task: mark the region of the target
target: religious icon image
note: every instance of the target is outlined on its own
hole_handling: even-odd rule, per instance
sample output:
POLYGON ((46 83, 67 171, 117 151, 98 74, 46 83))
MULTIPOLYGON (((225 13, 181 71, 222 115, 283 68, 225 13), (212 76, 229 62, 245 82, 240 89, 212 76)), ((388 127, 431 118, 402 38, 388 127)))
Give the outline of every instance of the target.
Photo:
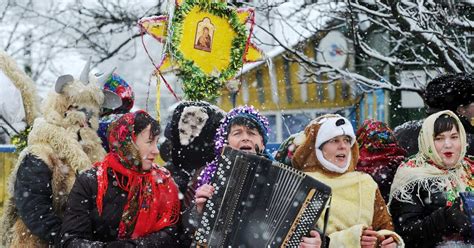
POLYGON ((214 34, 214 26, 210 21, 210 19, 206 17, 201 21, 197 24, 195 39, 194 48, 200 50, 211 52, 213 36, 214 34))
MULTIPOLYGON (((186 100, 202 100, 213 101, 224 93, 223 86, 241 72, 243 64, 262 61, 264 57, 262 51, 251 42, 252 33, 255 20, 255 13, 252 8, 238 9, 231 6, 226 6, 225 2, 219 1, 205 1, 175 0, 176 7, 173 12, 168 15, 145 17, 139 21, 142 36, 146 33, 154 38, 159 42, 163 44, 164 50, 159 56, 160 61, 156 69, 163 82, 172 93, 178 99, 167 83, 162 74, 173 73, 178 73, 183 83, 181 84, 186 100)), ((155 64, 150 54, 149 59, 155 64)))

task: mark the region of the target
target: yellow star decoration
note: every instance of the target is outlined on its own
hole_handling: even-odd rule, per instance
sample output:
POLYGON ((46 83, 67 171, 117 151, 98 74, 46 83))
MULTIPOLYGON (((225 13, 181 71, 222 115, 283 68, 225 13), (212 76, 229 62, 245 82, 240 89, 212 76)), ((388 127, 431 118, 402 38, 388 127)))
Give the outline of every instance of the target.
POLYGON ((263 56, 260 50, 249 41, 253 29, 254 19, 254 9, 237 9, 229 7, 225 3, 206 0, 191 0, 181 1, 177 0, 171 23, 168 16, 157 16, 144 18, 139 21, 140 28, 160 42, 166 43, 167 50, 157 69, 162 72, 178 69, 178 75, 182 78, 184 93, 189 100, 206 100, 211 101, 218 97, 221 87, 229 80, 235 76, 244 63, 261 60, 263 56))

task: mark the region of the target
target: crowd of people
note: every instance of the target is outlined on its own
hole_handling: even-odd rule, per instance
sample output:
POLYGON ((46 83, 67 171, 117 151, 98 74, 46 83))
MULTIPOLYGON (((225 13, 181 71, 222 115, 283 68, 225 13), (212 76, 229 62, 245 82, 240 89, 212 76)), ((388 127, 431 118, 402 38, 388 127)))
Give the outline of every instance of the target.
POLYGON ((332 193, 327 226, 321 217, 310 232, 301 240, 300 247, 469 247, 473 241, 471 217, 462 196, 474 190, 474 163, 472 159, 474 128, 474 78, 467 74, 444 75, 433 80, 426 86, 424 97, 429 113, 420 126, 404 125, 392 131, 386 123, 366 119, 357 131, 349 120, 338 114, 325 114, 314 119, 300 132, 289 137, 273 156, 266 148, 270 131, 267 118, 251 106, 239 106, 226 113, 218 107, 206 102, 181 101, 175 106, 164 133, 166 140, 158 150, 159 122, 143 110, 130 112, 133 105, 133 93, 128 85, 109 72, 92 81, 87 65, 79 80, 65 74, 58 78, 54 90, 45 101, 43 115, 35 120, 28 138, 28 146, 20 155, 9 182, 10 198, 5 207, 0 225, 1 246, 13 247, 190 247, 206 202, 214 195, 215 188, 209 183, 216 173, 218 159, 224 146, 284 163, 331 187, 332 193), (154 162, 160 154, 167 164, 160 166, 154 162))

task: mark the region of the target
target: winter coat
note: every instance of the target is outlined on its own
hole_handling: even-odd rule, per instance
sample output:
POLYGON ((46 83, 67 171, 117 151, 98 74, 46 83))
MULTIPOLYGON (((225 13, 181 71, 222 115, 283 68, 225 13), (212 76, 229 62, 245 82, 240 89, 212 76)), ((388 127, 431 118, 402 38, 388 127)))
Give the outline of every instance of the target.
POLYGON ((467 148, 467 152, 465 153, 469 156, 470 156, 474 157, 474 127, 466 118, 462 117, 460 117, 460 120, 466 132, 467 148))
MULTIPOLYGON (((59 236, 60 227, 62 222, 60 218, 51 207, 53 196, 53 189, 51 184, 52 178, 52 173, 45 162, 32 154, 27 154, 19 166, 15 183, 14 194, 14 202, 21 221, 16 223, 14 227, 18 228, 23 226, 28 228, 28 233, 35 235, 43 241, 38 241, 43 245, 45 240, 50 244, 55 244, 59 236)), ((63 205, 61 208, 56 210, 63 212, 63 205)))
MULTIPOLYGON (((111 169, 107 170, 109 178, 107 191, 103 199, 103 214, 99 216, 96 202, 96 198, 98 190, 97 177, 97 169, 93 168, 79 175, 70 193, 61 231, 61 247, 189 247, 189 238, 183 236, 185 232, 179 232, 180 225, 164 229, 141 238, 136 239, 118 240, 118 233, 119 225, 127 199, 128 192, 118 187, 117 179, 111 169), (183 234, 180 237, 178 233, 183 234)), ((116 175, 120 178, 120 173, 116 175)))
POLYGON ((175 165, 174 163, 170 162, 166 162, 164 166, 165 168, 169 170, 175 182, 178 186, 179 190, 182 194, 185 194, 189 186, 193 183, 192 180, 198 170, 200 172, 204 166, 200 167, 196 170, 197 169, 187 169, 181 168, 175 165))
MULTIPOLYGON (((220 123, 215 135, 213 144, 214 153, 212 154, 214 159, 205 166, 198 168, 191 179, 185 192, 183 202, 186 210, 183 214, 184 225, 192 232, 196 229, 201 217, 197 212, 194 203, 195 191, 202 185, 210 182, 210 180, 216 171, 218 158, 221 154, 224 146, 227 142, 229 130, 231 126, 231 122, 234 118, 241 117, 245 117, 255 122, 258 127, 259 133, 262 137, 264 146, 267 144, 268 138, 268 122, 267 118, 263 116, 251 106, 241 106, 231 110, 220 123)), ((267 156, 268 152, 264 152, 262 155, 272 160, 271 156, 267 156)))
POLYGON ((420 131, 423 120, 416 120, 412 121, 408 121, 394 128, 394 136, 398 141, 400 146, 407 151, 407 157, 414 155, 418 152, 418 140, 413 137, 418 137, 420 131))
MULTIPOLYGON (((467 216, 460 211, 458 202, 450 208, 446 208, 446 197, 444 192, 431 193, 424 189, 419 185, 412 191, 417 193, 411 194, 410 200, 415 203, 409 203, 394 199, 390 202, 390 211, 394 216, 393 220, 396 230, 403 238, 407 247, 433 247, 437 244, 442 241, 444 236, 453 236, 453 234, 460 233, 462 237, 468 237, 470 232, 470 223, 467 216)), ((428 184, 434 184, 432 181, 428 184)))

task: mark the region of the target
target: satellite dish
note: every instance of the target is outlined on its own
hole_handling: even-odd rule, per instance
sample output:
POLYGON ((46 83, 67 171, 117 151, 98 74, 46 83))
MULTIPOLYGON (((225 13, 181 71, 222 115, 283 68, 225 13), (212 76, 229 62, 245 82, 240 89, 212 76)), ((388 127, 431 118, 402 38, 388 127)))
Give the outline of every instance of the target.
POLYGON ((320 42, 318 48, 316 59, 318 63, 324 64, 328 64, 334 68, 341 69, 345 67, 348 56, 348 43, 346 38, 341 32, 337 31, 330 31, 320 42))

